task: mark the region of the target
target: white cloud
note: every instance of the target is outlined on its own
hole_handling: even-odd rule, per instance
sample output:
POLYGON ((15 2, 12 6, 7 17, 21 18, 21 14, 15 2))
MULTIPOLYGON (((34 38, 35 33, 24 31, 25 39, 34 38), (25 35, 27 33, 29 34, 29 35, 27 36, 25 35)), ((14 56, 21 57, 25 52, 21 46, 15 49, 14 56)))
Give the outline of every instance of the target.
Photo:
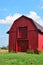
MULTIPOLYGON (((21 14, 17 13, 11 16, 8 16, 4 19, 0 19, 0 24, 10 24, 14 22, 15 20, 21 16, 23 16, 21 14)), ((43 27, 43 21, 39 15, 35 12, 34 11, 30 11, 29 14, 26 15, 26 16, 31 18, 36 22, 43 27)))
POLYGON ((12 22, 21 16, 22 15, 17 13, 11 16, 8 16, 4 19, 0 19, 0 24, 9 24, 14 23, 12 22))
POLYGON ((41 18, 36 12, 30 11, 30 12, 27 16, 31 18, 37 23, 43 27, 43 20, 41 18))

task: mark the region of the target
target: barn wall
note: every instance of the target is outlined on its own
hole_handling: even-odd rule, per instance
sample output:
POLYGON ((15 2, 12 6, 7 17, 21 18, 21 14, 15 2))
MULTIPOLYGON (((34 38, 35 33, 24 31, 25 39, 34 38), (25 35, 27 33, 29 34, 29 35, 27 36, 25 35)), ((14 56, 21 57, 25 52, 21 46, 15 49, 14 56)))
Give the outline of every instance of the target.
POLYGON ((36 52, 37 47, 38 49, 38 34, 36 28, 31 20, 21 17, 20 19, 15 21, 10 30, 9 37, 9 51, 14 51, 18 52, 18 47, 19 49, 17 39, 17 30, 20 26, 21 27, 27 26, 28 30, 27 33, 28 39, 27 37, 28 43, 28 50, 30 48, 34 50, 36 52))
POLYGON ((29 49, 35 50, 34 51, 35 53, 38 47, 38 33, 35 31, 30 31, 28 32, 29 44, 29 49))
POLYGON ((38 49, 42 51, 43 51, 43 35, 42 34, 38 34, 38 49))
POLYGON ((9 35, 9 51, 12 52, 10 51, 15 51, 16 49, 15 48, 15 44, 16 40, 15 42, 16 36, 16 34, 12 33, 10 34, 9 35))

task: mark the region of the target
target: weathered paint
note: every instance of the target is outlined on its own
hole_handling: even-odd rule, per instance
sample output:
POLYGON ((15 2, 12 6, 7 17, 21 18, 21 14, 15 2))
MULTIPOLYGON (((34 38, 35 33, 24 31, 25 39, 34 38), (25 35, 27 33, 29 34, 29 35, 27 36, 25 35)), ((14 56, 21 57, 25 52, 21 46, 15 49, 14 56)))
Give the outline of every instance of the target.
POLYGON ((43 35, 39 34, 38 35, 38 49, 42 51, 43 51, 43 35))
POLYGON ((40 35, 43 36, 41 34, 39 35, 39 33, 37 27, 35 25, 33 20, 29 18, 24 16, 22 16, 18 19, 16 21, 15 20, 9 31, 8 32, 9 33, 9 51, 11 52, 12 51, 14 52, 15 51, 15 52, 26 52, 27 50, 31 49, 31 50, 34 50, 34 52, 37 52, 37 49, 43 50, 43 48, 41 48, 41 46, 43 47, 43 40, 42 41, 40 40, 40 35), (40 45, 41 45, 41 46, 40 45))

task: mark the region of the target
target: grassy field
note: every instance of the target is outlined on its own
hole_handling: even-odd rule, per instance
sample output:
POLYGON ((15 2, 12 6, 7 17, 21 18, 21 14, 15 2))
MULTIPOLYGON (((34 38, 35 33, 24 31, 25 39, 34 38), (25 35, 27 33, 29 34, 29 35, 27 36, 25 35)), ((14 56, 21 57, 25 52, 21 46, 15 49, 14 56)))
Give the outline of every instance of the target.
POLYGON ((0 65, 43 65, 43 54, 37 55, 39 54, 33 54, 21 53, 10 53, 6 52, 4 53, 0 52, 0 65))

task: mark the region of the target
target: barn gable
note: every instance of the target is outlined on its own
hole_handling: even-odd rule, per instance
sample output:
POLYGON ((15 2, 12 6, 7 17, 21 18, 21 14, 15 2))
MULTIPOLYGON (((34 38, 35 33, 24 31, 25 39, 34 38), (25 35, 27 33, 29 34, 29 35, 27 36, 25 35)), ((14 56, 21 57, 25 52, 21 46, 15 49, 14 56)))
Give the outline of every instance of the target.
MULTIPOLYGON (((34 30, 38 30, 37 26, 35 25, 34 21, 32 19, 25 16, 24 15, 19 18, 17 20, 15 20, 10 29, 7 33, 13 32, 13 31, 16 31, 15 29, 17 28, 14 28, 17 27, 19 25, 21 28, 22 26, 26 26, 26 24, 30 27, 33 27, 34 28, 34 30), (25 23, 27 23, 25 24, 25 23), (29 24, 30 23, 30 24, 29 24)), ((33 29, 30 29, 30 30, 33 30, 33 29)))

